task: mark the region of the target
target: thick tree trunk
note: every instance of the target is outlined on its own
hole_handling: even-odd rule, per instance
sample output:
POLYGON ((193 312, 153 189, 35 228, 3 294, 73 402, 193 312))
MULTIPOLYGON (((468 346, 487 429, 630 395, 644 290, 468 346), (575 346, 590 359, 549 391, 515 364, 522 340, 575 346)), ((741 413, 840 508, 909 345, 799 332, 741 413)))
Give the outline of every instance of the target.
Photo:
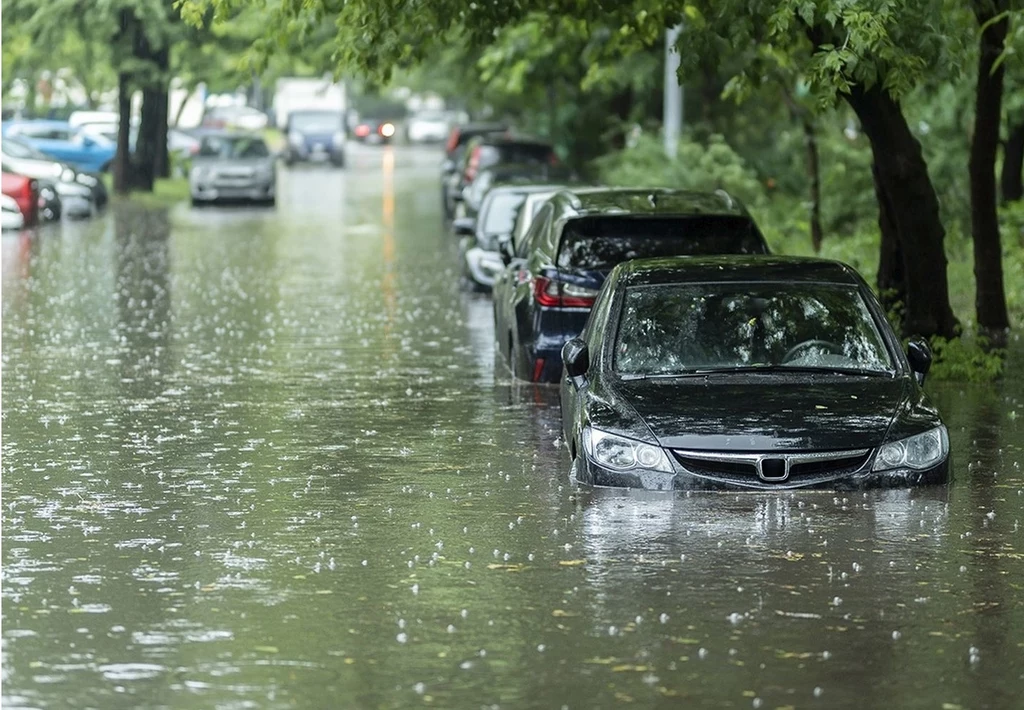
POLYGON ((903 267, 903 258, 896 226, 893 215, 893 208, 889 197, 880 181, 878 170, 873 162, 872 169, 876 198, 879 206, 880 254, 877 278, 877 285, 880 299, 889 314, 895 312, 903 319, 907 295, 903 267))
POLYGON ((148 192, 152 191, 155 178, 158 146, 159 118, 162 107, 159 88, 145 87, 143 91, 143 100, 139 128, 136 141, 135 156, 136 182, 138 189, 148 192))
POLYGON ((1024 196, 1024 119, 1010 128, 1008 139, 1004 146, 1004 152, 1001 179, 1002 198, 1004 202, 1012 202, 1021 200, 1024 196))
POLYGON ((613 94, 609 102, 609 108, 615 122, 607 138, 607 144, 610 149, 617 151, 625 148, 628 133, 630 129, 630 120, 632 116, 634 99, 632 87, 627 87, 613 94))
POLYGON ((857 115, 872 145, 878 183, 889 201, 891 218, 895 226, 901 251, 906 288, 906 315, 904 327, 906 333, 951 338, 956 335, 957 323, 949 303, 946 256, 944 250, 944 230, 939 215, 939 205, 919 143, 911 132, 900 106, 881 86, 877 84, 867 89, 860 85, 854 86, 845 98, 857 115))
POLYGON ((167 143, 168 137, 168 88, 165 83, 161 88, 159 94, 160 112, 158 116, 157 138, 154 171, 156 176, 162 178, 170 178, 170 161, 167 143))
POLYGON ((976 93, 975 121, 969 160, 972 229, 976 288, 976 314, 979 330, 1002 344, 1009 322, 1004 289, 1001 242, 997 211, 997 189, 995 166, 999 141, 1004 71, 1002 64, 995 68, 995 63, 1003 51, 1009 24, 1007 16, 993 22, 1003 3, 983 0, 975 0, 975 12, 978 23, 985 29, 981 32, 976 93))
POLYGON ((120 194, 125 194, 131 191, 134 182, 130 149, 130 129, 132 88, 129 74, 121 71, 118 75, 118 108, 119 120, 117 138, 117 148, 112 168, 114 191, 120 194))

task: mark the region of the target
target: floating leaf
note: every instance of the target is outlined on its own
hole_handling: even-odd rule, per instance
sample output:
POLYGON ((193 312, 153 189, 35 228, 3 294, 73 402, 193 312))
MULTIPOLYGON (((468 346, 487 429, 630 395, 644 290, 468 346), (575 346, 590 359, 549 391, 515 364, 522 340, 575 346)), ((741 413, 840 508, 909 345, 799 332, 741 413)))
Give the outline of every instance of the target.
POLYGON ((559 561, 559 565, 564 566, 577 566, 586 564, 586 559, 579 559, 575 560, 563 560, 559 561))

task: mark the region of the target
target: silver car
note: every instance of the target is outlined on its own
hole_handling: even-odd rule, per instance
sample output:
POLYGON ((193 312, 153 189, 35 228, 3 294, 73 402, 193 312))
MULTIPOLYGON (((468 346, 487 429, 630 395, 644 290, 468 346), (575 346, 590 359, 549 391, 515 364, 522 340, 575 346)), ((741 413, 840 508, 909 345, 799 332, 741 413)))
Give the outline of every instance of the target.
POLYGON ((275 158, 260 135, 245 133, 216 132, 203 135, 198 151, 193 158, 189 176, 191 199, 193 206, 223 200, 241 200, 273 205, 275 201, 276 167, 275 158))

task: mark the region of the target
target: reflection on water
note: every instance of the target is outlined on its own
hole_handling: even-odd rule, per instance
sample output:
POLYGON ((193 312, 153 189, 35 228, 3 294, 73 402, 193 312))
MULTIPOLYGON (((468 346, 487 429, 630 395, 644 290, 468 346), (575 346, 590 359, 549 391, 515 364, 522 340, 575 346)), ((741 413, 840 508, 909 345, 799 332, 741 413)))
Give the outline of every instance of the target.
POLYGON ((3 705, 10 707, 122 707, 603 707, 632 702, 640 706, 834 707, 1012 707, 1024 686, 1024 556, 1020 526, 1024 487, 1019 372, 997 388, 929 385, 950 427, 958 483, 948 490, 663 495, 586 489, 570 484, 560 443, 557 389, 514 382, 494 361, 490 301, 459 292, 453 241, 439 223, 435 152, 369 147, 351 152, 349 169, 283 171, 277 211, 230 208, 113 211, 96 222, 3 239, 3 705))

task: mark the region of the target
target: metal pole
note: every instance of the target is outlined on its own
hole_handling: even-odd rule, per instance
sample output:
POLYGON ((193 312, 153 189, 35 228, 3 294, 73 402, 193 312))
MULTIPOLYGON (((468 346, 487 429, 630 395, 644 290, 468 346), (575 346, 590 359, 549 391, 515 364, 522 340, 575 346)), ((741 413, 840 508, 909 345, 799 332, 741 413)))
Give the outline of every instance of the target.
POLYGON ((683 121, 683 88, 678 81, 678 71, 680 64, 680 56, 676 48, 676 44, 682 29, 680 24, 667 30, 665 40, 664 108, 663 115, 663 125, 664 147, 666 154, 670 159, 674 159, 677 154, 679 138, 682 131, 683 121))

